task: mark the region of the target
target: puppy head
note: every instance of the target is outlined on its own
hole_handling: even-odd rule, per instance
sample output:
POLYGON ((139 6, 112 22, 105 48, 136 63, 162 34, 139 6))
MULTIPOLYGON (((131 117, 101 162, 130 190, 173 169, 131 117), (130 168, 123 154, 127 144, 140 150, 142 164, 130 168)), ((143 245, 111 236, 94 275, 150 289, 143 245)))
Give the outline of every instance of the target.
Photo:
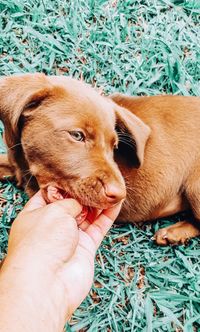
POLYGON ((124 198, 126 193, 125 184, 117 165, 114 160, 114 153, 116 149, 118 156, 122 155, 131 164, 138 167, 142 164, 145 146, 149 133, 147 126, 128 111, 118 106, 110 100, 101 96, 88 85, 66 77, 47 77, 41 74, 27 74, 29 75, 16 76, 4 79, 0 83, 0 92, 1 96, 0 109, 1 117, 5 125, 5 134, 8 147, 21 143, 21 149, 25 160, 31 172, 35 177, 46 198, 51 201, 55 199, 66 197, 73 197, 77 199, 84 205, 99 208, 108 208, 124 198))

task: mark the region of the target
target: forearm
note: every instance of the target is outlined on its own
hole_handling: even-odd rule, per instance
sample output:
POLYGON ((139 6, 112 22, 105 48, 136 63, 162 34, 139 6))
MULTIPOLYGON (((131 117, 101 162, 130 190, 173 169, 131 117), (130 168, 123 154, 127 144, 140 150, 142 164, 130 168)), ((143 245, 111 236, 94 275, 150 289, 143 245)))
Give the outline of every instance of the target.
POLYGON ((5 259, 4 265, 0 273, 0 332, 13 332, 13 328, 17 332, 42 332, 46 331, 51 332, 61 332, 63 329, 66 317, 66 301, 63 289, 56 284, 53 279, 47 279, 42 269, 39 273, 38 267, 29 265, 29 269, 25 268, 13 261, 9 261, 8 265, 5 259), (54 287, 57 288, 55 293, 54 287))

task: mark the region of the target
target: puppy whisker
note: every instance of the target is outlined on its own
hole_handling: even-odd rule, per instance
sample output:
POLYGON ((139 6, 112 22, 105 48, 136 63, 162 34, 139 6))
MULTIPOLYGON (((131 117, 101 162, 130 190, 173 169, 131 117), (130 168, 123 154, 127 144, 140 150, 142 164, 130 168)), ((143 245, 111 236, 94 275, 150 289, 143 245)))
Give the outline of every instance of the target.
POLYGON ((18 146, 22 146, 21 142, 18 143, 10 147, 7 147, 7 151, 11 150, 18 146))

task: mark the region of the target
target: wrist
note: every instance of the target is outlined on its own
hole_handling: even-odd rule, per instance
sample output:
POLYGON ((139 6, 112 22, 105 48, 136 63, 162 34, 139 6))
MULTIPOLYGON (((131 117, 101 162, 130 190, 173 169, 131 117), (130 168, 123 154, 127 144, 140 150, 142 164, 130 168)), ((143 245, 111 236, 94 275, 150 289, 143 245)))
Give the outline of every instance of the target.
POLYGON ((64 326, 65 321, 69 318, 69 309, 67 303, 66 293, 63 286, 58 280, 56 274, 48 273, 44 267, 42 267, 40 263, 32 262, 28 263, 19 259, 17 256, 7 256, 0 272, 0 310, 1 314, 0 329, 1 332, 8 332, 13 331, 13 321, 16 330, 19 331, 41 332, 46 331, 51 332, 62 331, 64 326), (8 312, 12 314, 11 326, 9 327, 8 312))

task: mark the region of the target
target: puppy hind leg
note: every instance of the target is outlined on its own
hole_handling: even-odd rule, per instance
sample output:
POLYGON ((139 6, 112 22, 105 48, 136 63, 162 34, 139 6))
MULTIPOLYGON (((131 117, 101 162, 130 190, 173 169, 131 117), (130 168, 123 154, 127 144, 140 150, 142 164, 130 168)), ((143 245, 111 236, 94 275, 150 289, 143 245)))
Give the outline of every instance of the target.
POLYGON ((154 239, 158 245, 162 245, 163 246, 171 244, 171 245, 186 244, 188 240, 192 238, 200 235, 200 228, 199 228, 194 224, 193 224, 188 221, 181 221, 179 222, 178 222, 173 225, 163 228, 159 229, 154 235, 154 239))
POLYGON ((194 216, 193 221, 190 222, 190 220, 179 222, 171 226, 161 229, 156 232, 154 237, 156 242, 161 245, 174 244, 182 244, 186 243, 190 239, 200 235, 200 165, 200 160, 194 166, 185 183, 183 187, 184 194, 187 200, 192 211, 194 216))
POLYGON ((10 165, 7 154, 0 154, 0 180, 5 180, 5 177, 13 177, 15 176, 13 167, 10 165))

